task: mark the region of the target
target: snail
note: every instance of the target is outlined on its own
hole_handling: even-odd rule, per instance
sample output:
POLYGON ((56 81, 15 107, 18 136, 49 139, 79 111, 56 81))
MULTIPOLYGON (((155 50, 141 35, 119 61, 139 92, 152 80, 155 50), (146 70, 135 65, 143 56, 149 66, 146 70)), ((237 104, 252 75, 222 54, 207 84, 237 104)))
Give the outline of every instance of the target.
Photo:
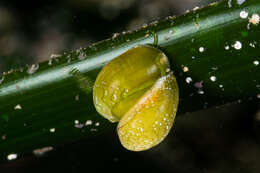
POLYGON ((118 122, 117 131, 121 144, 127 149, 133 151, 142 151, 150 149, 160 143, 168 134, 174 122, 179 100, 179 94, 177 82, 171 70, 167 56, 160 50, 149 45, 140 45, 132 48, 117 57, 111 61, 101 70, 96 79, 93 90, 93 97, 94 105, 98 113, 107 119, 112 122, 118 122))

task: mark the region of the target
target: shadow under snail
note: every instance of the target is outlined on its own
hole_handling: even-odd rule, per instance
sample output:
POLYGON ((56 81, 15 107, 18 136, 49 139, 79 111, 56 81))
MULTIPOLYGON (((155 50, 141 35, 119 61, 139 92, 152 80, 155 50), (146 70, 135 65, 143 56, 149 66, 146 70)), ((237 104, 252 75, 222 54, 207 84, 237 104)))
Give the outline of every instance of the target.
POLYGON ((100 114, 111 122, 118 122, 117 131, 121 143, 126 149, 134 151, 141 151, 149 149, 158 144, 167 136, 173 124, 177 109, 179 100, 179 94, 177 82, 171 70, 167 56, 160 50, 151 46, 145 45, 140 45, 130 49, 114 59, 104 67, 100 73, 99 73, 94 85, 93 93, 94 105, 99 114, 100 114))

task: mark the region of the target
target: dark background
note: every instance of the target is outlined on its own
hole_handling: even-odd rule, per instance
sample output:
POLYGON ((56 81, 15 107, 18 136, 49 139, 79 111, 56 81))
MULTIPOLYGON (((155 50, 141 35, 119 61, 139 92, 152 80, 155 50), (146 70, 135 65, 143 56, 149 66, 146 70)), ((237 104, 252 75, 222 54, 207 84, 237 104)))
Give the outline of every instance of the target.
MULTIPOLYGON (((259 101, 254 100, 250 102, 239 101, 219 107, 178 116, 171 132, 164 142, 158 146, 148 151, 135 153, 125 150, 120 144, 115 130, 98 136, 57 147, 40 157, 28 153, 14 161, 8 161, 0 163, 0 173, 6 173, 17 172, 21 173, 34 172, 40 173, 53 172, 141 172, 169 172, 180 173, 193 172, 222 173, 229 172, 260 173, 260 120, 259 101)), ((0 5, 0 72, 25 65, 46 60, 53 54, 58 54, 82 47, 86 47, 92 43, 111 37, 113 33, 136 29, 149 22, 171 15, 179 15, 196 6, 204 5, 214 1, 198 0, 62 0, 30 1, 23 1, 1 0, 0 5)))

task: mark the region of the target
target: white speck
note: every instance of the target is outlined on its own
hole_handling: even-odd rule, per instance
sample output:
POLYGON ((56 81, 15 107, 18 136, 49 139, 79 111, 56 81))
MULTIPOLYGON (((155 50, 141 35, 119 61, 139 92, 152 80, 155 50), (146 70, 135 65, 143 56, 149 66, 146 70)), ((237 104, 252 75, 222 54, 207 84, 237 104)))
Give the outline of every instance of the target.
POLYGON ((75 124, 75 128, 83 128, 84 126, 84 124, 75 124))
POLYGON ((115 94, 113 94, 113 100, 117 100, 117 95, 115 94))
POLYGON ((183 66, 183 72, 188 72, 189 70, 189 68, 185 66, 184 68, 183 66))
POLYGON ((197 6, 195 7, 191 10, 195 11, 199 9, 199 7, 197 6))
POLYGON ((3 75, 1 80, 0 78, 0 84, 4 81, 4 77, 3 75))
POLYGON ((255 66, 259 65, 259 61, 254 61, 253 63, 255 64, 253 65, 257 65, 255 66))
POLYGON ((248 12, 244 11, 241 11, 240 13, 240 17, 243 19, 247 18, 248 16, 248 12))
POLYGON ((49 146, 47 147, 46 147, 38 149, 33 150, 33 154, 37 156, 41 156, 50 151, 54 149, 53 147, 49 146))
POLYGON ((119 36, 119 33, 114 33, 112 37, 112 39, 114 39, 119 36))
POLYGON ((228 3, 228 7, 231 8, 232 6, 232 0, 229 0, 228 3))
POLYGON ((50 67, 52 64, 52 60, 54 59, 49 59, 48 64, 50 67))
POLYGON ((167 73, 170 72, 170 68, 167 68, 166 71, 167 73))
POLYGON ((199 50, 200 52, 204 52, 205 50, 205 48, 204 47, 200 47, 199 50))
POLYGON ((62 56, 58 54, 51 54, 50 58, 52 59, 56 58, 60 58, 62 56))
POLYGON ((75 125, 76 124, 79 124, 79 120, 74 120, 75 125))
POLYGON ((247 29, 250 30, 250 23, 247 24, 247 29))
POLYGON ((203 81, 199 81, 201 82, 197 82, 193 85, 197 88, 202 88, 203 86, 203 81))
POLYGON ((144 37, 146 38, 150 36, 150 34, 148 32, 144 37))
POLYGON ((242 43, 240 41, 236 41, 234 45, 233 46, 234 48, 238 50, 242 48, 242 43))
POLYGON ((258 14, 253 14, 251 18, 250 17, 249 22, 255 25, 258 25, 260 21, 260 18, 258 14))
POLYGON ((79 95, 76 95, 75 98, 76 101, 80 100, 79 99, 79 95))
POLYGON ((239 5, 243 4, 246 0, 237 0, 237 4, 239 4, 239 5))
POLYGON ((91 120, 87 120, 85 124, 86 126, 91 125, 92 125, 92 121, 91 120))
POLYGON ((99 126, 100 124, 98 121, 96 124, 95 122, 95 126, 99 126))
POLYGON ((32 74, 37 71, 38 67, 39 69, 39 64, 34 64, 30 66, 27 71, 28 74, 32 74))
POLYGON ((224 47, 226 48, 224 49, 229 50, 229 46, 228 45, 224 47))
POLYGON ((140 131, 143 132, 143 128, 140 128, 140 131))
POLYGON ((223 88, 223 85, 221 84, 218 86, 221 88, 223 88))
POLYGON ((52 133, 53 133, 57 130, 55 128, 51 128, 50 131, 52 133))
POLYGON ((22 108, 23 107, 19 104, 15 106, 14 109, 17 110, 21 110, 22 108))
POLYGON ((195 59, 195 56, 192 56, 192 59, 195 59))
POLYGON ((198 90, 198 94, 204 94, 204 91, 202 90, 198 90))
POLYGON ((155 124, 158 124, 158 121, 156 121, 155 124))
POLYGON ((213 2, 208 5, 212 6, 217 5, 217 2, 213 2))
POLYGON ((98 131, 97 129, 93 128, 92 128, 89 130, 93 132, 98 131))
POLYGON ((7 157, 8 160, 13 160, 17 159, 18 155, 16 154, 9 154, 7 157))
POLYGON ((210 79, 211 81, 215 82, 217 78, 215 77, 217 76, 211 76, 210 79))
POLYGON ((3 140, 5 140, 6 139, 6 135, 4 135, 0 138, 3 140))
POLYGON ((260 99, 260 94, 257 94, 257 98, 260 99))
POLYGON ((78 57, 79 60, 82 60, 86 58, 86 55, 82 52, 81 52, 78 57))
POLYGON ((188 84, 192 82, 192 78, 191 77, 187 77, 186 80, 186 81, 188 84))
POLYGON ((255 44, 253 43, 249 43, 250 47, 251 47, 255 48, 255 44))
POLYGON ((145 24, 142 25, 142 28, 145 28, 149 25, 145 23, 145 24))

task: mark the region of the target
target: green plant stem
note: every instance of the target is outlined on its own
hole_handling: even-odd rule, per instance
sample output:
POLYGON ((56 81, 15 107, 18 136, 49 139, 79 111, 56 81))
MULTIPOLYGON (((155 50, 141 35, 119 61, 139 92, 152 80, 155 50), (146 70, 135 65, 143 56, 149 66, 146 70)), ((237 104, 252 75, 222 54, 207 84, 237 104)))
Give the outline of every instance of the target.
POLYGON ((256 65, 260 60, 260 25, 248 22, 253 14, 260 14, 260 0, 248 0, 240 5, 235 1, 230 2, 226 0, 186 14, 177 18, 171 17, 144 27, 136 31, 115 35, 110 39, 99 42, 89 47, 54 57, 48 61, 18 70, 14 70, 4 74, 0 79, 0 156, 4 157, 11 153, 19 153, 47 146, 54 146, 73 141, 113 129, 113 125, 97 114, 93 106, 92 93, 92 87, 98 73, 104 65, 114 58, 135 45, 154 43, 154 32, 158 38, 157 46, 166 53, 170 60, 171 66, 177 79, 180 91, 179 114, 202 109, 212 106, 243 99, 256 99, 260 89, 260 65, 256 65), (248 17, 242 18, 240 14, 242 10, 248 13, 248 17))

